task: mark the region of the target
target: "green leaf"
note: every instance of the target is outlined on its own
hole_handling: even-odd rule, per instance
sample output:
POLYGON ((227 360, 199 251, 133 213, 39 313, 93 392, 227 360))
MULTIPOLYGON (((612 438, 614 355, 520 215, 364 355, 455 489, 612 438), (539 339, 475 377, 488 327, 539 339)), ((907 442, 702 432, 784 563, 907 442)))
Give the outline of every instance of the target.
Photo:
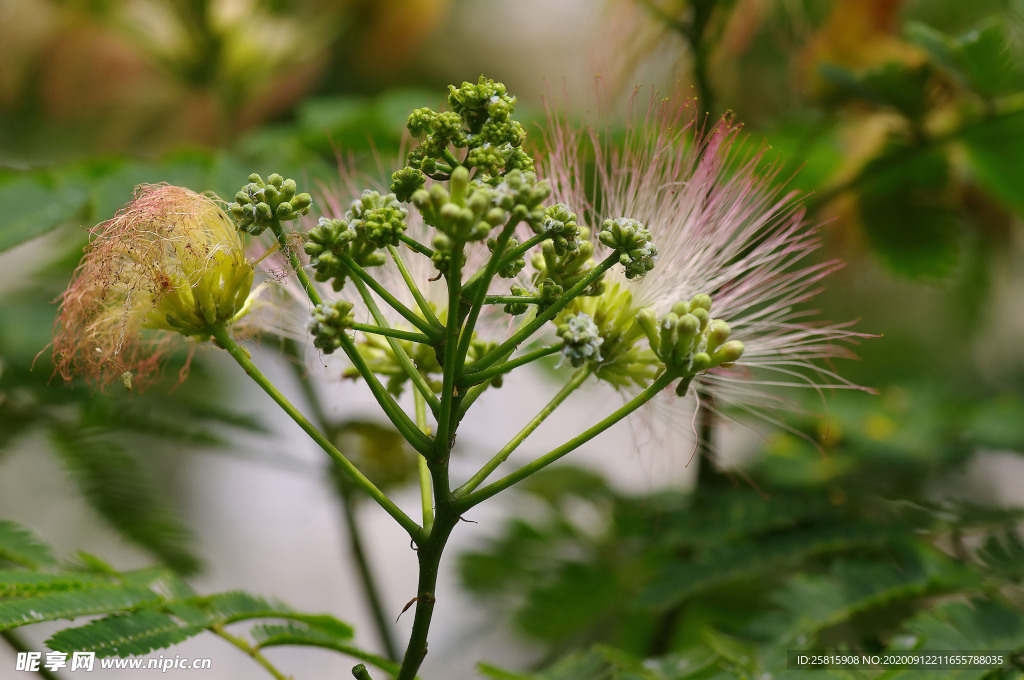
POLYGON ((921 648, 966 650, 971 649, 1021 649, 1024 645, 1024 614, 1017 608, 1011 608, 997 601, 983 600, 974 600, 969 603, 959 602, 944 604, 929 612, 919 614, 906 623, 905 629, 918 636, 917 646, 921 648))
POLYGON ((203 627, 183 625, 165 613, 148 609, 140 611, 109 616, 92 622, 84 626, 62 630, 49 638, 46 644, 53 650, 67 652, 81 651, 94 652, 101 658, 115 656, 122 657, 142 655, 177 644, 204 631, 203 627))
POLYGON ((857 74, 841 67, 830 64, 823 64, 820 69, 822 76, 836 87, 839 100, 858 99, 870 102, 878 106, 893 108, 908 118, 915 120, 921 119, 929 108, 928 85, 933 73, 928 64, 914 65, 894 61, 882 64, 857 74))
POLYGON ((72 619, 80 616, 118 612, 158 602, 160 598, 149 590, 111 585, 100 588, 45 593, 38 596, 20 599, 0 601, 0 630, 35 623, 60 619, 72 619))
POLYGON ((778 621, 784 621, 783 627, 793 639, 798 635, 813 635, 825 629, 873 612, 870 625, 876 633, 884 626, 883 610, 912 601, 921 601, 939 594, 975 592, 982 587, 983 581, 977 572, 929 548, 922 547, 896 564, 864 560, 844 560, 834 562, 827 576, 802 574, 795 577, 773 595, 773 600, 784 610, 784 614, 766 616, 762 624, 766 629, 775 627, 778 621))
POLYGON ((56 562, 51 548, 42 542, 31 532, 21 525, 8 521, 0 521, 0 558, 28 568, 35 568, 52 565, 56 562))
POLYGON ((1024 111, 1013 111, 985 119, 964 129, 959 138, 965 149, 976 178, 982 187, 1019 216, 1024 216, 1024 183, 1021 179, 1021 171, 1024 166, 1024 111))
POLYGON ((1012 52, 1007 38, 1005 21, 997 17, 990 17, 972 30, 955 39, 921 23, 910 23, 907 28, 908 38, 929 53, 936 63, 946 70, 964 85, 983 97, 989 99, 1017 92, 1024 88, 1024 70, 1019 63, 1020 55, 1012 52))
POLYGON ((86 574, 67 573, 53 574, 21 570, 5 570, 0 572, 0 597, 20 597, 33 596, 48 592, 78 590, 101 587, 108 587, 112 585, 111 581, 86 574))
POLYGON ((727 544, 688 560, 670 563, 639 598, 643 605, 662 609, 670 607, 701 592, 741 579, 755 577, 766 578, 770 573, 782 571, 791 565, 798 565, 809 558, 834 553, 852 552, 870 547, 878 547, 900 541, 906 535, 906 529, 899 527, 879 528, 877 524, 845 524, 833 527, 818 527, 768 535, 759 540, 727 544))
POLYGON ((79 486, 85 498, 93 508, 112 524, 121 535, 152 553, 173 569, 185 574, 195 572, 199 566, 199 560, 191 550, 189 532, 177 515, 160 497, 151 478, 136 459, 118 444, 99 435, 97 428, 78 429, 66 426, 53 429, 51 437, 62 460, 79 486))
POLYGON ((948 159, 940 148, 892 145, 879 156, 868 163, 861 173, 862 180, 857 201, 861 225, 875 253, 895 272, 909 277, 937 279, 950 275, 957 264, 961 237, 961 223, 950 202, 948 159))
POLYGON ((0 183, 0 204, 5 206, 0 222, 0 253, 32 239, 41 236, 82 217, 87 198, 85 192, 79 187, 55 180, 41 173, 25 174, 0 183))
POLYGON ((261 624, 253 627, 250 633, 259 649, 278 646, 310 646, 334 650, 374 665, 393 675, 397 675, 399 668, 398 664, 353 646, 344 641, 349 637, 339 637, 330 630, 300 622, 281 624, 261 624))

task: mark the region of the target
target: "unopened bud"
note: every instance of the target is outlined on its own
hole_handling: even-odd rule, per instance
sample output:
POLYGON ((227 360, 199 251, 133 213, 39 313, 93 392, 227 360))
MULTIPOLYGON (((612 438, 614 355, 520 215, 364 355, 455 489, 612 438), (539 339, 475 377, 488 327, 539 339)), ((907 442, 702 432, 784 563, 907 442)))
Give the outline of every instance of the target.
POLYGON ((745 349, 744 345, 741 341, 733 340, 725 343, 712 353, 712 360, 715 365, 720 365, 731 364, 739 360, 745 349))

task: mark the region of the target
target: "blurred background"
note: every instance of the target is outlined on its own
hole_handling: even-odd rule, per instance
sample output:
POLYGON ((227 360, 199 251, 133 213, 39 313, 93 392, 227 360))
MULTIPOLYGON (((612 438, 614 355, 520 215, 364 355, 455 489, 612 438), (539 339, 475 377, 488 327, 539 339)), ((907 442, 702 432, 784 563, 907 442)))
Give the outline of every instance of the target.
MULTIPOLYGON (((86 228, 112 215, 139 183, 165 181, 230 197, 251 172, 279 172, 315 186, 336 186, 339 155, 375 175, 397 169, 405 119, 412 107, 441 105, 447 85, 485 75, 508 84, 529 133, 552 93, 580 114, 605 102, 625 102, 637 84, 688 88, 712 117, 730 113, 805 198, 809 221, 823 225, 822 258, 848 262, 816 301, 826 319, 859 319, 857 330, 879 334, 836 370, 879 394, 833 392, 786 417, 785 428, 756 423, 740 428, 698 418, 697 436, 657 452, 645 448, 647 422, 617 428, 521 491, 477 509, 451 545, 424 677, 515 677, 499 667, 548 678, 746 677, 785 669, 785 649, 832 645, 863 649, 1007 649, 1024 647, 1024 549, 1019 532, 1024 476, 1024 2, 1014 0, 422 0, 0 0, 0 233, 0 518, 26 524, 67 558, 84 549, 127 569, 160 562, 187 576, 200 593, 243 588, 352 622, 363 647, 385 650, 383 628, 404 643, 412 614, 394 621, 414 592, 415 557, 390 519, 337 481, 324 457, 216 352, 200 350, 187 383, 172 391, 178 368, 144 395, 52 381, 47 350, 56 305, 86 242, 86 228), (353 526, 373 568, 387 621, 375 621, 353 561, 353 526)), ((255 356, 287 394, 319 413, 323 426, 410 509, 418 503, 406 452, 357 386, 286 343, 266 338, 255 356)), ((486 398, 458 442, 459 467, 467 475, 558 386, 542 374, 515 378, 486 398)), ((351 662, 323 651, 300 649, 269 653, 297 678, 345 674, 351 662)), ((253 663, 215 639, 197 638, 171 652, 213 658, 215 677, 252 677, 253 663)), ((542 431, 525 456, 585 425, 610 396, 595 389, 542 431)), ((20 632, 31 650, 62 626, 40 625, 20 632)), ((0 668, 13 668, 14 646, 0 647, 0 668)), ((694 419, 692 404, 671 417, 694 419)))

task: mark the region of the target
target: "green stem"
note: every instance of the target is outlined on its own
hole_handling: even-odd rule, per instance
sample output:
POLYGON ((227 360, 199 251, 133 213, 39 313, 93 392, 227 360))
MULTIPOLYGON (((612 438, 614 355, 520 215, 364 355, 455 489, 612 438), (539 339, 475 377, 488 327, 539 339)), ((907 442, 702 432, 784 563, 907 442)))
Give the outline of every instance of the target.
POLYGON ((440 331, 407 307, 396 298, 374 278, 370 275, 349 255, 345 253, 340 253, 340 257, 344 262, 346 267, 379 296, 391 307, 411 324, 430 338, 433 343, 441 339, 440 331))
MULTIPOLYGON (((421 497, 421 501, 424 533, 430 533, 433 523, 433 498, 430 471, 426 459, 422 456, 417 456, 421 497)), ((426 434, 429 434, 429 426, 426 419, 425 403, 421 395, 417 393, 414 397, 417 426, 426 434)))
POLYGON ((588 365, 577 370, 566 384, 561 389, 522 429, 475 474, 468 481, 454 492, 457 499, 471 493, 493 473, 540 424, 544 422, 559 405, 582 384, 591 373, 593 369, 588 365))
MULTIPOLYGON (((0 636, 15 652, 24 653, 35 651, 29 647, 15 631, 11 630, 5 630, 0 632, 0 636)), ((48 670, 41 664, 39 668, 34 673, 40 677, 49 680, 60 680, 60 677, 55 673, 48 670)))
MULTIPOLYGON (((437 430, 433 455, 433 460, 447 460, 450 450, 453 431, 453 424, 458 421, 452 417, 457 408, 455 375, 462 370, 462 366, 457 365, 457 359, 461 321, 460 309, 461 291, 461 251, 464 245, 459 243, 453 245, 447 281, 449 296, 444 345, 441 404, 438 414, 437 430)), ((435 487, 435 495, 448 491, 446 478, 444 490, 435 487)))
POLYGON ((352 668, 352 672, 353 676, 356 680, 373 680, 366 668, 364 664, 358 664, 352 668))
MULTIPOLYGON (((505 477, 479 490, 457 499, 456 508, 463 512, 541 470, 594 438, 645 404, 679 376, 668 372, 663 372, 656 380, 639 394, 613 413, 600 422, 569 441, 505 477)), ((683 380, 692 380, 692 375, 683 380)))
MULTIPOLYGON (((548 239, 550 235, 546 233, 542 233, 532 237, 512 250, 503 257, 499 264, 499 268, 506 266, 525 253, 531 248, 548 239)), ((483 271, 481 270, 470 277, 464 285, 464 291, 471 294, 475 291, 476 286, 483 276, 483 271)))
POLYGON ((597 280, 619 260, 618 252, 613 252, 576 284, 562 294, 551 306, 546 309, 533 320, 524 325, 502 344, 471 365, 471 370, 481 370, 489 367, 499 360, 503 355, 516 347, 554 317, 584 290, 597 280))
POLYGON ((339 338, 343 349, 356 370, 366 381, 369 388, 389 419, 396 428, 416 450, 422 453, 432 450, 433 442, 416 428, 415 424, 394 400, 391 394, 387 391, 367 365, 351 338, 346 334, 341 334, 339 338))
POLYGON ((252 658, 264 668, 271 675, 277 680, 291 680, 285 675, 275 668, 257 648, 251 645, 245 640, 229 633, 218 623, 207 628, 212 632, 241 650, 252 658))
MULTIPOLYGON (((419 393, 430 406, 432 413, 436 413, 439 406, 439 401, 428 384, 403 347, 394 339, 388 337, 387 341, 396 359, 419 393)), ((379 326, 388 327, 387 321, 364 283, 356 278, 353 282, 370 312, 379 326)), ((430 341, 423 344, 432 344, 430 341)))
MULTIPOLYGON (((364 378, 381 407, 395 426, 418 451, 429 451, 433 443, 418 431, 408 417, 395 402, 373 373, 369 370, 354 344, 347 335, 342 334, 342 347, 349 359, 364 378)), ((303 269, 296 255, 287 245, 284 232, 279 221, 275 218, 272 228, 283 251, 287 253, 291 265, 311 302, 316 306, 323 304, 322 299, 303 269)), ((355 265, 364 275, 365 271, 355 265)), ((436 329, 430 329, 436 334, 436 329)), ((211 330, 211 336, 216 334, 211 330)))
POLYGON ((436 316, 428 302, 423 295, 419 287, 410 274, 398 250, 395 246, 388 246, 388 250, 401 275, 424 317, 430 324, 439 329, 443 329, 443 325, 436 316))
POLYGON ((467 321, 463 329, 456 357, 456 362, 459 366, 463 364, 469 349, 476 324, 485 301, 487 290, 497 271, 506 247, 519 220, 517 218, 511 217, 503 229, 496 242, 492 253, 485 268, 484 273, 472 295, 471 303, 467 321))
MULTIPOLYGON (((332 461, 334 473, 334 486, 340 502, 342 516, 348 531, 350 554, 359 574, 363 592, 383 648, 388 658, 393 661, 398 660, 398 650, 389 618, 385 616, 383 604, 362 536, 362 530, 356 518, 356 502, 351 490, 349 479, 341 467, 332 461)), ((293 370, 297 382, 305 397, 317 426, 322 432, 330 431, 327 415, 323 409, 321 400, 310 380, 306 379, 301 368, 301 352, 297 342, 289 339, 285 341, 285 351, 293 359, 289 363, 293 370)))
MULTIPOLYGON (((226 350, 252 379, 344 470, 346 474, 387 512, 416 540, 421 539, 423 534, 421 527, 404 513, 394 502, 368 479, 332 444, 328 438, 315 427, 308 420, 259 370, 251 360, 246 350, 239 345, 224 326, 213 326, 210 332, 220 346, 226 350)), ((361 371, 363 375, 372 375, 365 371, 361 371)))
POLYGON ((413 680, 427 653, 427 638, 435 603, 436 586, 440 562, 448 537, 458 520, 458 516, 450 514, 450 508, 440 508, 433 529, 428 541, 418 549, 419 575, 413 627, 401 668, 395 680, 413 680))
POLYGON ((517 303, 536 304, 543 299, 539 296, 526 296, 504 295, 487 295, 484 301, 485 304, 512 304, 517 303))
POLYGON ((562 345, 553 345, 532 351, 517 358, 497 365, 487 369, 476 371, 466 371, 465 376, 465 385, 475 385, 511 371, 521 366, 551 355, 557 353, 562 349, 562 345))
POLYGON ((306 273, 298 256, 293 248, 289 245, 281 223, 279 219, 275 217, 271 225, 271 229, 274 234, 281 249, 287 256, 290 264, 307 296, 313 305, 316 306, 323 304, 323 300, 306 273))
POLYGON ((405 340, 430 345, 432 341, 428 337, 420 333, 385 327, 366 324, 356 322, 350 325, 351 329, 367 333, 379 335, 386 337, 405 340))
POLYGON ((404 233, 399 236, 400 241, 408 246, 412 250, 421 254, 429 258, 433 257, 434 251, 430 248, 422 244, 404 233))

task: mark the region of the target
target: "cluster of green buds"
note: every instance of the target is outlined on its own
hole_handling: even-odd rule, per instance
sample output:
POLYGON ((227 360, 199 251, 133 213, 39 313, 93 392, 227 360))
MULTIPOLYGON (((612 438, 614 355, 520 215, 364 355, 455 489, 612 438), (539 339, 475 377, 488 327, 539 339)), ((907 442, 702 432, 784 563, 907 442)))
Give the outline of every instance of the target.
MULTIPOLYGON (((577 223, 577 215, 570 210, 569 206, 563 203, 558 203, 545 209, 543 220, 538 224, 531 222, 531 226, 537 234, 543 233, 549 237, 549 241, 555 254, 560 257, 576 252, 580 248, 581 229, 577 223)), ((584 241, 590 233, 584 229, 584 241)))
POLYGON ((638 308, 634 305, 631 291, 619 283, 611 283, 599 296, 581 296, 573 300, 554 320, 560 336, 565 339, 561 332, 562 327, 570 318, 584 316, 592 320, 600 341, 600 356, 589 357, 594 361, 592 368, 596 377, 618 388, 645 387, 655 378, 661 366, 657 356, 640 341, 644 337, 644 333, 637 321, 638 308))
MULTIPOLYGON (((432 185, 429 190, 419 189, 412 196, 412 201, 423 217, 425 223, 438 230, 432 244, 435 250, 434 263, 440 271, 446 271, 451 253, 462 249, 456 245, 487 239, 495 228, 505 223, 510 217, 532 223, 543 219, 542 201, 551 193, 549 187, 531 172, 511 171, 497 187, 470 178, 470 170, 460 165, 451 173, 450 190, 439 184, 432 185)), ((517 272, 514 260, 502 268, 513 277, 517 272)))
MULTIPOLYGON (((728 339, 732 330, 724 320, 710 318, 712 298, 705 294, 697 294, 688 302, 680 301, 659 321, 652 310, 644 308, 637 316, 637 321, 647 336, 651 347, 668 369, 683 375, 693 375, 718 366, 730 366, 742 356, 744 349, 743 342, 728 339)), ((683 382, 679 388, 685 390, 683 382)))
POLYGON ((309 329, 313 338, 314 346, 320 349, 327 354, 332 353, 341 346, 341 337, 355 322, 352 303, 340 299, 332 304, 324 303, 314 309, 309 329))
MULTIPOLYGON (((532 254, 531 263, 537 272, 537 281, 548 281, 564 290, 570 288, 588 276, 596 265, 593 258, 594 246, 587 227, 576 224, 576 216, 560 203, 546 210, 547 218, 562 224, 562 232, 575 231, 575 249, 568 248, 569 240, 565 240, 566 247, 560 248, 554 239, 543 241, 539 253, 532 254)), ((603 277, 597 279, 580 294, 586 296, 600 295, 604 288, 603 277)))
POLYGON ((387 257, 379 250, 389 245, 397 245, 407 226, 406 221, 408 213, 399 203, 394 194, 383 195, 376 191, 366 190, 351 206, 342 219, 320 218, 317 225, 307 235, 304 248, 318 281, 330 281, 335 290, 341 290, 350 272, 349 260, 363 268, 383 265, 387 257))
POLYGON ((476 84, 465 82, 459 87, 450 86, 448 99, 451 111, 436 112, 428 108, 415 109, 409 116, 406 126, 413 136, 423 140, 408 155, 408 166, 393 175, 392 189, 403 201, 408 200, 423 184, 423 175, 440 180, 448 179, 455 168, 459 165, 477 170, 481 176, 496 184, 504 174, 514 170, 533 171, 535 162, 521 147, 526 134, 521 124, 511 118, 517 100, 508 94, 504 85, 482 76, 476 84), (466 149, 460 164, 451 149, 466 149))
POLYGON ((605 219, 599 234, 600 241, 608 247, 620 253, 620 264, 624 266, 626 279, 642 278, 645 274, 653 269, 658 252, 648 228, 643 224, 631 218, 605 219))
POLYGON ((280 222, 293 220, 308 213, 312 201, 309 193, 296 193, 296 182, 292 179, 285 179, 279 174, 271 174, 265 182, 259 174, 254 173, 249 176, 249 183, 236 193, 234 202, 228 204, 228 210, 233 216, 239 229, 253 235, 259 235, 276 221, 280 222))
POLYGON ((557 333, 563 342, 562 351, 563 357, 569 360, 573 367, 579 367, 589 361, 601 361, 600 350, 604 340, 601 336, 600 330, 590 315, 580 312, 566 317, 562 322, 557 325, 557 333))

